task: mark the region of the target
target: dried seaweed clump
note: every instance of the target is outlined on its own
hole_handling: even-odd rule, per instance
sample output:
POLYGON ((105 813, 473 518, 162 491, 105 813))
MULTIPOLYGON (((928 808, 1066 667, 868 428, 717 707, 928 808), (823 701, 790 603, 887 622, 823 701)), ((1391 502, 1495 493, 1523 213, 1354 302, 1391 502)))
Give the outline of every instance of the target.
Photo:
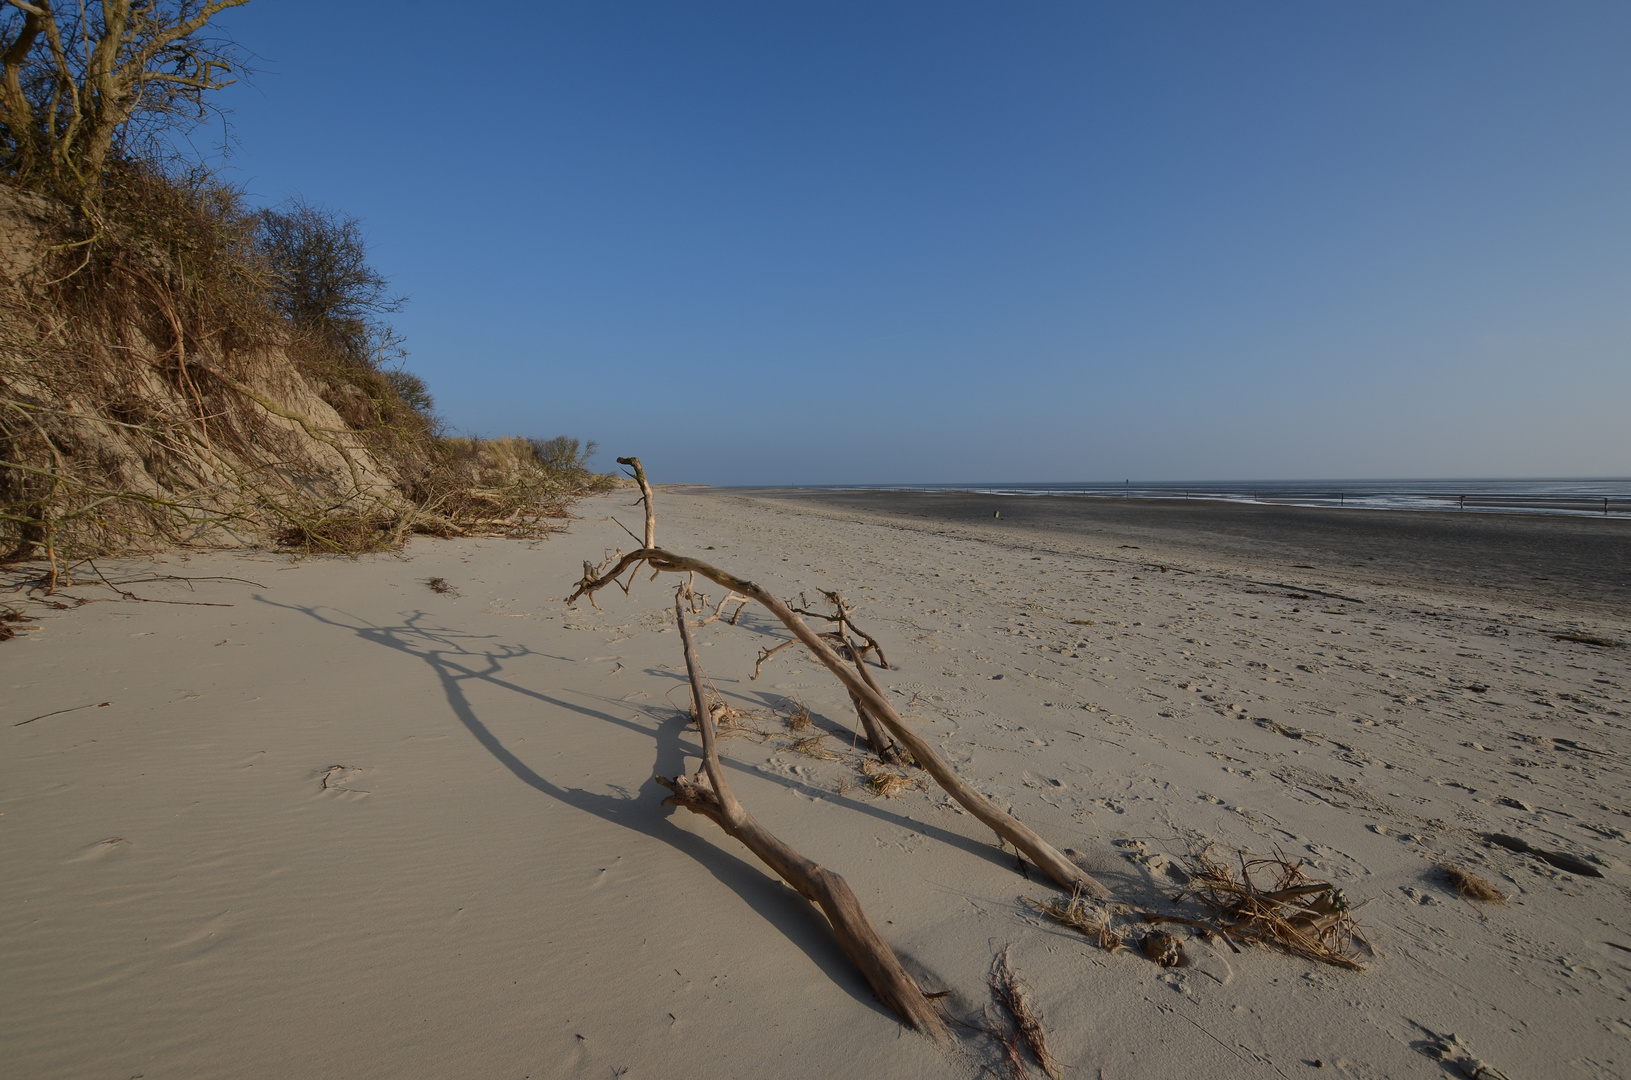
POLYGON ((1009 966, 1007 948, 995 958, 989 978, 989 983, 994 999, 1011 1020, 1012 1027, 1003 1032, 991 1032, 1003 1044, 1006 1060, 1017 1080, 1025 1080, 1028 1070, 1020 1049, 1021 1040, 1030 1051, 1037 1064, 1049 1076, 1061 1080, 1063 1073, 1062 1067, 1047 1047, 1042 1022, 1031 1003, 1022 983, 1009 966))
MULTIPOLYGON (((1239 854, 1239 875, 1228 863, 1210 857, 1210 848, 1196 857, 1190 867, 1190 891, 1214 915, 1214 922, 1202 925, 1233 939, 1261 944, 1347 969, 1362 970, 1363 966, 1351 952, 1354 942, 1369 947, 1351 913, 1346 895, 1329 882, 1311 879, 1302 871, 1302 861, 1291 862, 1276 848, 1274 856, 1248 859, 1245 853, 1239 854), (1269 874, 1273 882, 1265 888, 1253 877, 1269 874)), ((1152 921, 1187 921, 1148 915, 1152 921)))
POLYGON ((1439 869, 1462 897, 1489 903, 1505 904, 1506 896, 1484 878, 1460 866, 1449 863, 1442 863, 1439 869))

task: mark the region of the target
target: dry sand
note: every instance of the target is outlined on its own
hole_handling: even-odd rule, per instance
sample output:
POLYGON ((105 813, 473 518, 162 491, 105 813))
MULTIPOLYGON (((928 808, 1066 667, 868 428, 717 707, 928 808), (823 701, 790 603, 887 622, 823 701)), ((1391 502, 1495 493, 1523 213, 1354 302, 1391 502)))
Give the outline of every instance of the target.
MULTIPOLYGON (((1592 559, 1568 572, 1457 576, 1442 541, 1408 560, 1421 517, 1351 513, 1352 536, 1321 548, 1288 532, 1260 545, 1222 516, 1181 527, 1105 515, 1026 523, 768 494, 660 493, 659 538, 789 595, 826 587, 845 592, 896 668, 879 678, 963 775, 1058 845, 1078 848, 1122 899, 1157 906, 1182 888, 1177 865, 1203 842, 1298 857, 1347 891, 1375 949, 1358 974, 1267 951, 1189 943, 1193 966, 1163 970, 1131 951, 1105 953, 1021 903, 1059 895, 931 786, 888 800, 866 794, 852 765, 849 700, 827 673, 790 649, 749 681, 758 647, 784 636, 760 614, 698 631, 702 660, 749 733, 724 742, 737 794, 761 822, 847 879, 885 936, 958 1018, 980 1021, 992 957, 1008 944, 1070 1077, 1454 1076, 1424 1051, 1447 1038, 1510 1078, 1631 1076, 1630 650, 1554 640, 1561 633, 1631 641, 1631 613, 1589 586, 1592 559), (1460 900, 1433 867, 1449 858, 1508 893, 1504 907, 1460 900), (810 710, 836 760, 795 753, 781 719, 796 701, 810 710), (1483 842, 1495 831, 1590 861, 1594 879, 1483 842)), ((587 502, 571 533, 545 542, 416 541, 406 555, 340 560, 225 553, 101 566, 110 578, 224 575, 248 580, 129 584, 137 596, 221 607, 118 601, 42 613, 0 652, 0 1077, 941 1077, 1004 1075, 995 1046, 970 1033, 959 1050, 937 1050, 878 1007, 813 910, 704 819, 664 808, 652 774, 696 769, 668 585, 646 581, 570 611, 561 601, 585 557, 629 541, 608 516, 638 523, 625 499, 587 502)), ((1606 535, 1601 581, 1622 571, 1629 534, 1606 535)), ((107 599, 106 586, 78 584, 67 595, 107 599)))

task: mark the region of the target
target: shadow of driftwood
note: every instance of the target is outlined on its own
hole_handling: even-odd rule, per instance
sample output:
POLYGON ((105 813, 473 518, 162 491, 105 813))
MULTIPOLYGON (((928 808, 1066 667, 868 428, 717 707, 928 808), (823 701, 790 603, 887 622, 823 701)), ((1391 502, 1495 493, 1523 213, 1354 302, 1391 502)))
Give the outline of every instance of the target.
MULTIPOLYGON (((661 841, 691 856, 809 956, 829 979, 867 1007, 892 1018, 842 952, 819 912, 754 864, 676 826, 662 803, 669 793, 654 781, 655 775, 674 776, 685 772, 685 756, 700 757, 700 748, 687 747, 682 740, 689 716, 679 711, 647 709, 655 728, 594 708, 545 694, 500 677, 506 661, 539 654, 523 645, 499 645, 494 638, 427 624, 428 613, 414 612, 396 626, 383 626, 316 607, 282 604, 257 594, 254 601, 295 613, 425 663, 437 677, 451 712, 479 744, 520 781, 564 804, 661 841), (633 795, 602 795, 553 783, 506 746, 478 715, 464 687, 473 681, 499 687, 560 709, 654 738, 656 755, 652 774, 633 795)), ((899 818, 874 807, 850 804, 862 812, 986 854, 996 853, 967 838, 899 818)), ((754 771, 755 776, 796 788, 804 785, 754 771)))

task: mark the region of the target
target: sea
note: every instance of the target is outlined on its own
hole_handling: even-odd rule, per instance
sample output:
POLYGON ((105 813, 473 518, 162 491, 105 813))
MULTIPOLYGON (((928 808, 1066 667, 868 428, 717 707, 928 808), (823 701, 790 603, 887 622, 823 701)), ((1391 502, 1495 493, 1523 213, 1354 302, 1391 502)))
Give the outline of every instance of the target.
POLYGON ((1066 495, 1142 499, 1187 499, 1299 506, 1405 511, 1452 511, 1631 518, 1631 478, 1616 479, 1330 480, 1210 482, 1133 482, 1055 483, 844 485, 846 490, 961 491, 1020 497, 1041 497, 1066 495))

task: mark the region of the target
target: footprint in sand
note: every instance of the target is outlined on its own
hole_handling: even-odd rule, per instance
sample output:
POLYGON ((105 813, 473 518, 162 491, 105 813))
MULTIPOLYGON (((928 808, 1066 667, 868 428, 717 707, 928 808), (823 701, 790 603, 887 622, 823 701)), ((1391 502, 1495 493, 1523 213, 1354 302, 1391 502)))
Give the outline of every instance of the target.
POLYGON ((363 775, 364 770, 344 765, 332 765, 317 774, 320 793, 324 796, 350 801, 365 798, 372 792, 355 786, 355 782, 363 775))
POLYGON ((130 846, 130 842, 122 837, 112 836, 96 842, 83 848, 74 856, 67 861, 74 863, 97 861, 112 856, 125 850, 130 846))

